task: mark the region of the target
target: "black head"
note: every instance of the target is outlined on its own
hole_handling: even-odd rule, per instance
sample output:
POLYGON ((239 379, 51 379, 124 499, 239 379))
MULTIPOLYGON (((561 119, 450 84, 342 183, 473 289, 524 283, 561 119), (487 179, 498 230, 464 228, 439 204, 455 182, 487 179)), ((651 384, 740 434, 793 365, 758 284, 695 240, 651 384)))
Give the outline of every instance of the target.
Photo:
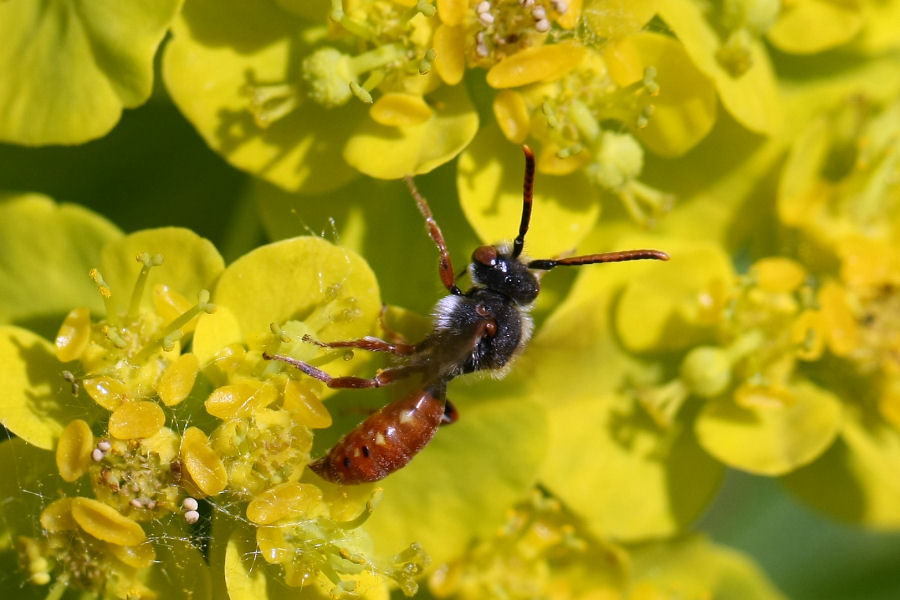
POLYGON ((486 288, 504 295, 521 305, 527 305, 534 301, 539 291, 538 279, 518 257, 509 252, 503 252, 495 246, 480 246, 473 252, 470 273, 474 282, 486 288))
POLYGON ((527 145, 522 147, 526 160, 526 164, 523 189, 523 204, 519 232, 510 249, 504 247, 488 246, 480 246, 473 253, 470 268, 471 277, 475 283, 493 291, 503 294, 519 304, 526 305, 534 301, 540 289, 538 278, 531 270, 549 270, 558 266, 573 266, 606 262, 614 262, 645 259, 668 260, 668 255, 664 252, 656 250, 634 250, 578 256, 559 259, 544 259, 532 260, 526 263, 520 259, 524 246, 524 239, 529 227, 533 201, 533 189, 535 169, 535 161, 533 151, 527 145))

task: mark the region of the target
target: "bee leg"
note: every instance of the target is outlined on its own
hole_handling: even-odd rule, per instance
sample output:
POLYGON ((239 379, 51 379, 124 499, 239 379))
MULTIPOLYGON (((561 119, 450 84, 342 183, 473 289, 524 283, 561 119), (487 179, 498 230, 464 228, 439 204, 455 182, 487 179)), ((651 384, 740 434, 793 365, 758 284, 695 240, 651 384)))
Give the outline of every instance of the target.
POLYGON ((411 176, 405 176, 404 180, 420 211, 425 219, 428 232, 439 252, 439 275, 443 284, 452 295, 464 295, 455 282, 454 270, 444 237, 425 199, 419 192, 411 176))
POLYGON ((315 340, 308 335, 304 335, 302 339, 306 342, 311 343, 324 348, 357 348, 369 351, 378 352, 385 352, 397 355, 404 356, 413 354, 416 350, 416 346, 406 343, 396 343, 369 336, 360 339, 329 342, 323 342, 315 340))
POLYGON ((422 371, 422 366, 416 365, 395 367, 382 370, 374 378, 346 377, 335 377, 307 363, 288 356, 264 353, 263 357, 268 360, 275 360, 286 363, 298 369, 307 375, 320 380, 330 388, 376 388, 391 384, 414 373, 422 371))

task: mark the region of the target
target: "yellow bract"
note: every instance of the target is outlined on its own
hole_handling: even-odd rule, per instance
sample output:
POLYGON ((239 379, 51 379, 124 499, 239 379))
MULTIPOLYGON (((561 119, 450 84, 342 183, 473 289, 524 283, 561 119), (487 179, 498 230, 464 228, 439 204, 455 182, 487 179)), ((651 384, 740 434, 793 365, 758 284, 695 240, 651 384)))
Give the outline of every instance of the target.
POLYGON ((442 80, 449 85, 456 85, 461 81, 465 73, 466 66, 465 57, 465 41, 466 31, 464 27, 458 26, 452 26, 445 23, 436 28, 433 41, 436 54, 434 66, 442 80))
POLYGON ((432 115, 432 110, 421 96, 417 95, 397 92, 391 92, 383 95, 369 108, 370 117, 379 124, 395 127, 420 124, 428 120, 432 115))
POLYGON ((111 414, 109 420, 109 431, 112 436, 122 440, 151 437, 165 424, 165 414, 157 403, 150 401, 131 401, 120 404, 111 414))
POLYGON ((49 533, 54 533, 64 531, 69 531, 75 529, 78 525, 72 517, 72 498, 61 498, 49 504, 41 513, 40 518, 41 526, 49 533))
POLYGON ((278 398, 278 391, 273 385, 252 380, 230 385, 222 386, 213 391, 205 402, 206 410, 212 415, 222 419, 248 416, 258 409, 266 407, 278 398))
POLYGON ((325 507, 321 490, 312 484, 304 484, 293 482, 288 482, 273 487, 258 495, 248 504, 246 512, 248 519, 260 525, 268 525, 286 518, 303 518, 308 519, 319 515, 325 507))
POLYGON ((805 269, 794 260, 782 257, 772 257, 759 260, 754 263, 750 270, 760 288, 771 293, 789 293, 799 288, 807 274, 805 269))
POLYGON ((199 369, 199 362, 196 356, 190 352, 181 355, 171 364, 167 367, 160 379, 157 388, 160 399, 166 406, 174 406, 180 403, 188 396, 194 385, 199 369))
POLYGON ((726 47, 714 25, 707 21, 700 5, 690 0, 657 0, 660 15, 678 37, 690 57, 699 70, 714 80, 722 104, 743 126, 755 132, 770 135, 778 132, 782 124, 783 107, 780 99, 773 68, 763 45, 759 39, 747 36, 741 40, 742 64, 739 74, 722 61, 722 51, 726 47))
POLYGON ((848 42, 858 34, 863 24, 863 2, 843 2, 831 0, 794 0, 784 3, 784 7, 777 21, 766 33, 769 40, 782 51, 799 54, 813 54, 848 42))
POLYGON ((649 67, 654 71, 653 82, 659 89, 648 101, 652 108, 645 127, 636 127, 636 135, 651 151, 664 156, 680 156, 696 145, 709 133, 716 121, 717 111, 716 91, 712 80, 695 66, 682 43, 672 37, 650 32, 640 32, 609 43, 603 49, 603 56, 608 66, 610 75, 620 87, 639 83, 649 67))
POLYGON ((284 409, 292 413, 296 421, 312 429, 326 428, 331 426, 332 418, 327 409, 307 382, 293 379, 289 379, 285 386, 283 402, 284 409))
POLYGON ((77 419, 70 422, 62 432, 59 439, 56 452, 56 463, 62 478, 68 482, 73 482, 86 472, 90 464, 92 451, 94 444, 94 437, 89 425, 81 419, 77 419))
POLYGON ((184 468, 198 488, 206 495, 214 495, 224 490, 228 482, 227 472, 221 460, 215 451, 211 448, 206 434, 201 430, 195 427, 189 427, 183 434, 181 449, 181 454, 184 468))
POLYGON ((558 79, 578 66, 587 54, 586 48, 580 44, 566 42, 558 44, 539 46, 525 49, 497 63, 487 72, 487 83, 494 88, 504 88, 517 87, 533 83, 551 81, 558 79))
POLYGON ((669 243, 666 247, 673 259, 667 264, 649 264, 644 267, 643 276, 629 281, 618 303, 615 316, 616 329, 626 347, 637 352, 654 350, 684 348, 704 339, 710 332, 706 329, 717 319, 725 300, 725 290, 729 290, 736 278, 730 259, 720 247, 712 244, 686 244, 680 241, 677 245, 669 243))
POLYGON ((117 380, 107 376, 101 376, 82 380, 86 392, 98 405, 110 411, 114 410, 119 406, 127 399, 128 393, 127 389, 123 383, 117 380))
POLYGON ((746 385, 736 393, 736 400, 724 398, 705 404, 695 424, 695 431, 704 449, 726 464, 754 473, 773 476, 785 474, 815 459, 832 444, 841 426, 842 408, 839 399, 828 391, 807 382, 799 381, 785 388, 746 385))
MULTIPOLYGON (((155 310, 168 324, 192 308, 193 304, 181 294, 168 285, 155 285, 152 291, 152 301, 155 310)), ((196 326, 196 319, 193 319, 181 329, 186 334, 192 333, 196 326)))
POLYGON ((122 546, 134 546, 143 542, 146 538, 144 531, 136 521, 125 517, 108 505, 90 498, 79 497, 71 499, 71 513, 74 520, 85 532, 98 539, 122 546))
POLYGON ((513 143, 520 144, 525 141, 529 133, 531 122, 529 110, 522 95, 515 91, 509 90, 501 90, 494 98, 493 107, 494 115, 500 128, 507 139, 513 143))
POLYGON ((91 329, 90 313, 87 307, 81 307, 72 310, 66 317, 57 335, 55 342, 57 350, 57 358, 62 362, 68 362, 79 358, 84 351, 90 341, 91 329))

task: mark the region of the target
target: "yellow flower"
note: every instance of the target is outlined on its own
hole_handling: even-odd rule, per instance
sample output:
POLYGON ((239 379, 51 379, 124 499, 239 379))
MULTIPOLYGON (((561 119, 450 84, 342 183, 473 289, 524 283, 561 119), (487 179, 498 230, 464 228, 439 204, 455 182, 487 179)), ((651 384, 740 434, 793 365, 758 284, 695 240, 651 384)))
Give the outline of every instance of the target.
POLYGON ((473 137, 479 121, 463 87, 446 87, 431 67, 435 57, 433 38, 438 19, 433 6, 425 2, 366 0, 328 2, 209 2, 201 0, 188 6, 174 26, 174 35, 164 57, 164 78, 174 101, 209 143, 230 162, 288 190, 311 194, 333 190, 361 173, 386 179, 427 172, 452 159, 473 137))

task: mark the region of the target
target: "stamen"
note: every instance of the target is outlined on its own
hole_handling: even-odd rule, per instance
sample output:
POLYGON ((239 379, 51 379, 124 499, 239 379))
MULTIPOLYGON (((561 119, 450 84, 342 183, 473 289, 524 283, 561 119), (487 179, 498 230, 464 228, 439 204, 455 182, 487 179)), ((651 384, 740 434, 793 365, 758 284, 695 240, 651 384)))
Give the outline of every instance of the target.
POLYGON ((97 287, 98 291, 103 299, 105 307, 107 318, 110 322, 114 322, 116 319, 115 311, 114 311, 110 300, 111 296, 111 291, 108 285, 103 278, 100 272, 97 268, 92 268, 88 274, 97 287))
POLYGON ((144 347, 130 360, 134 364, 143 364, 155 352, 160 348, 166 351, 171 351, 183 336, 183 329, 188 323, 202 312, 209 315, 216 310, 215 304, 209 303, 210 293, 206 290, 201 290, 198 295, 198 303, 167 325, 165 329, 160 332, 159 336, 144 347))
POLYGON ((150 253, 142 252, 135 259, 143 265, 134 286, 126 318, 126 322, 132 322, 137 318, 142 298, 145 290, 146 284, 151 268, 163 264, 163 257, 159 254, 150 255, 150 253))

